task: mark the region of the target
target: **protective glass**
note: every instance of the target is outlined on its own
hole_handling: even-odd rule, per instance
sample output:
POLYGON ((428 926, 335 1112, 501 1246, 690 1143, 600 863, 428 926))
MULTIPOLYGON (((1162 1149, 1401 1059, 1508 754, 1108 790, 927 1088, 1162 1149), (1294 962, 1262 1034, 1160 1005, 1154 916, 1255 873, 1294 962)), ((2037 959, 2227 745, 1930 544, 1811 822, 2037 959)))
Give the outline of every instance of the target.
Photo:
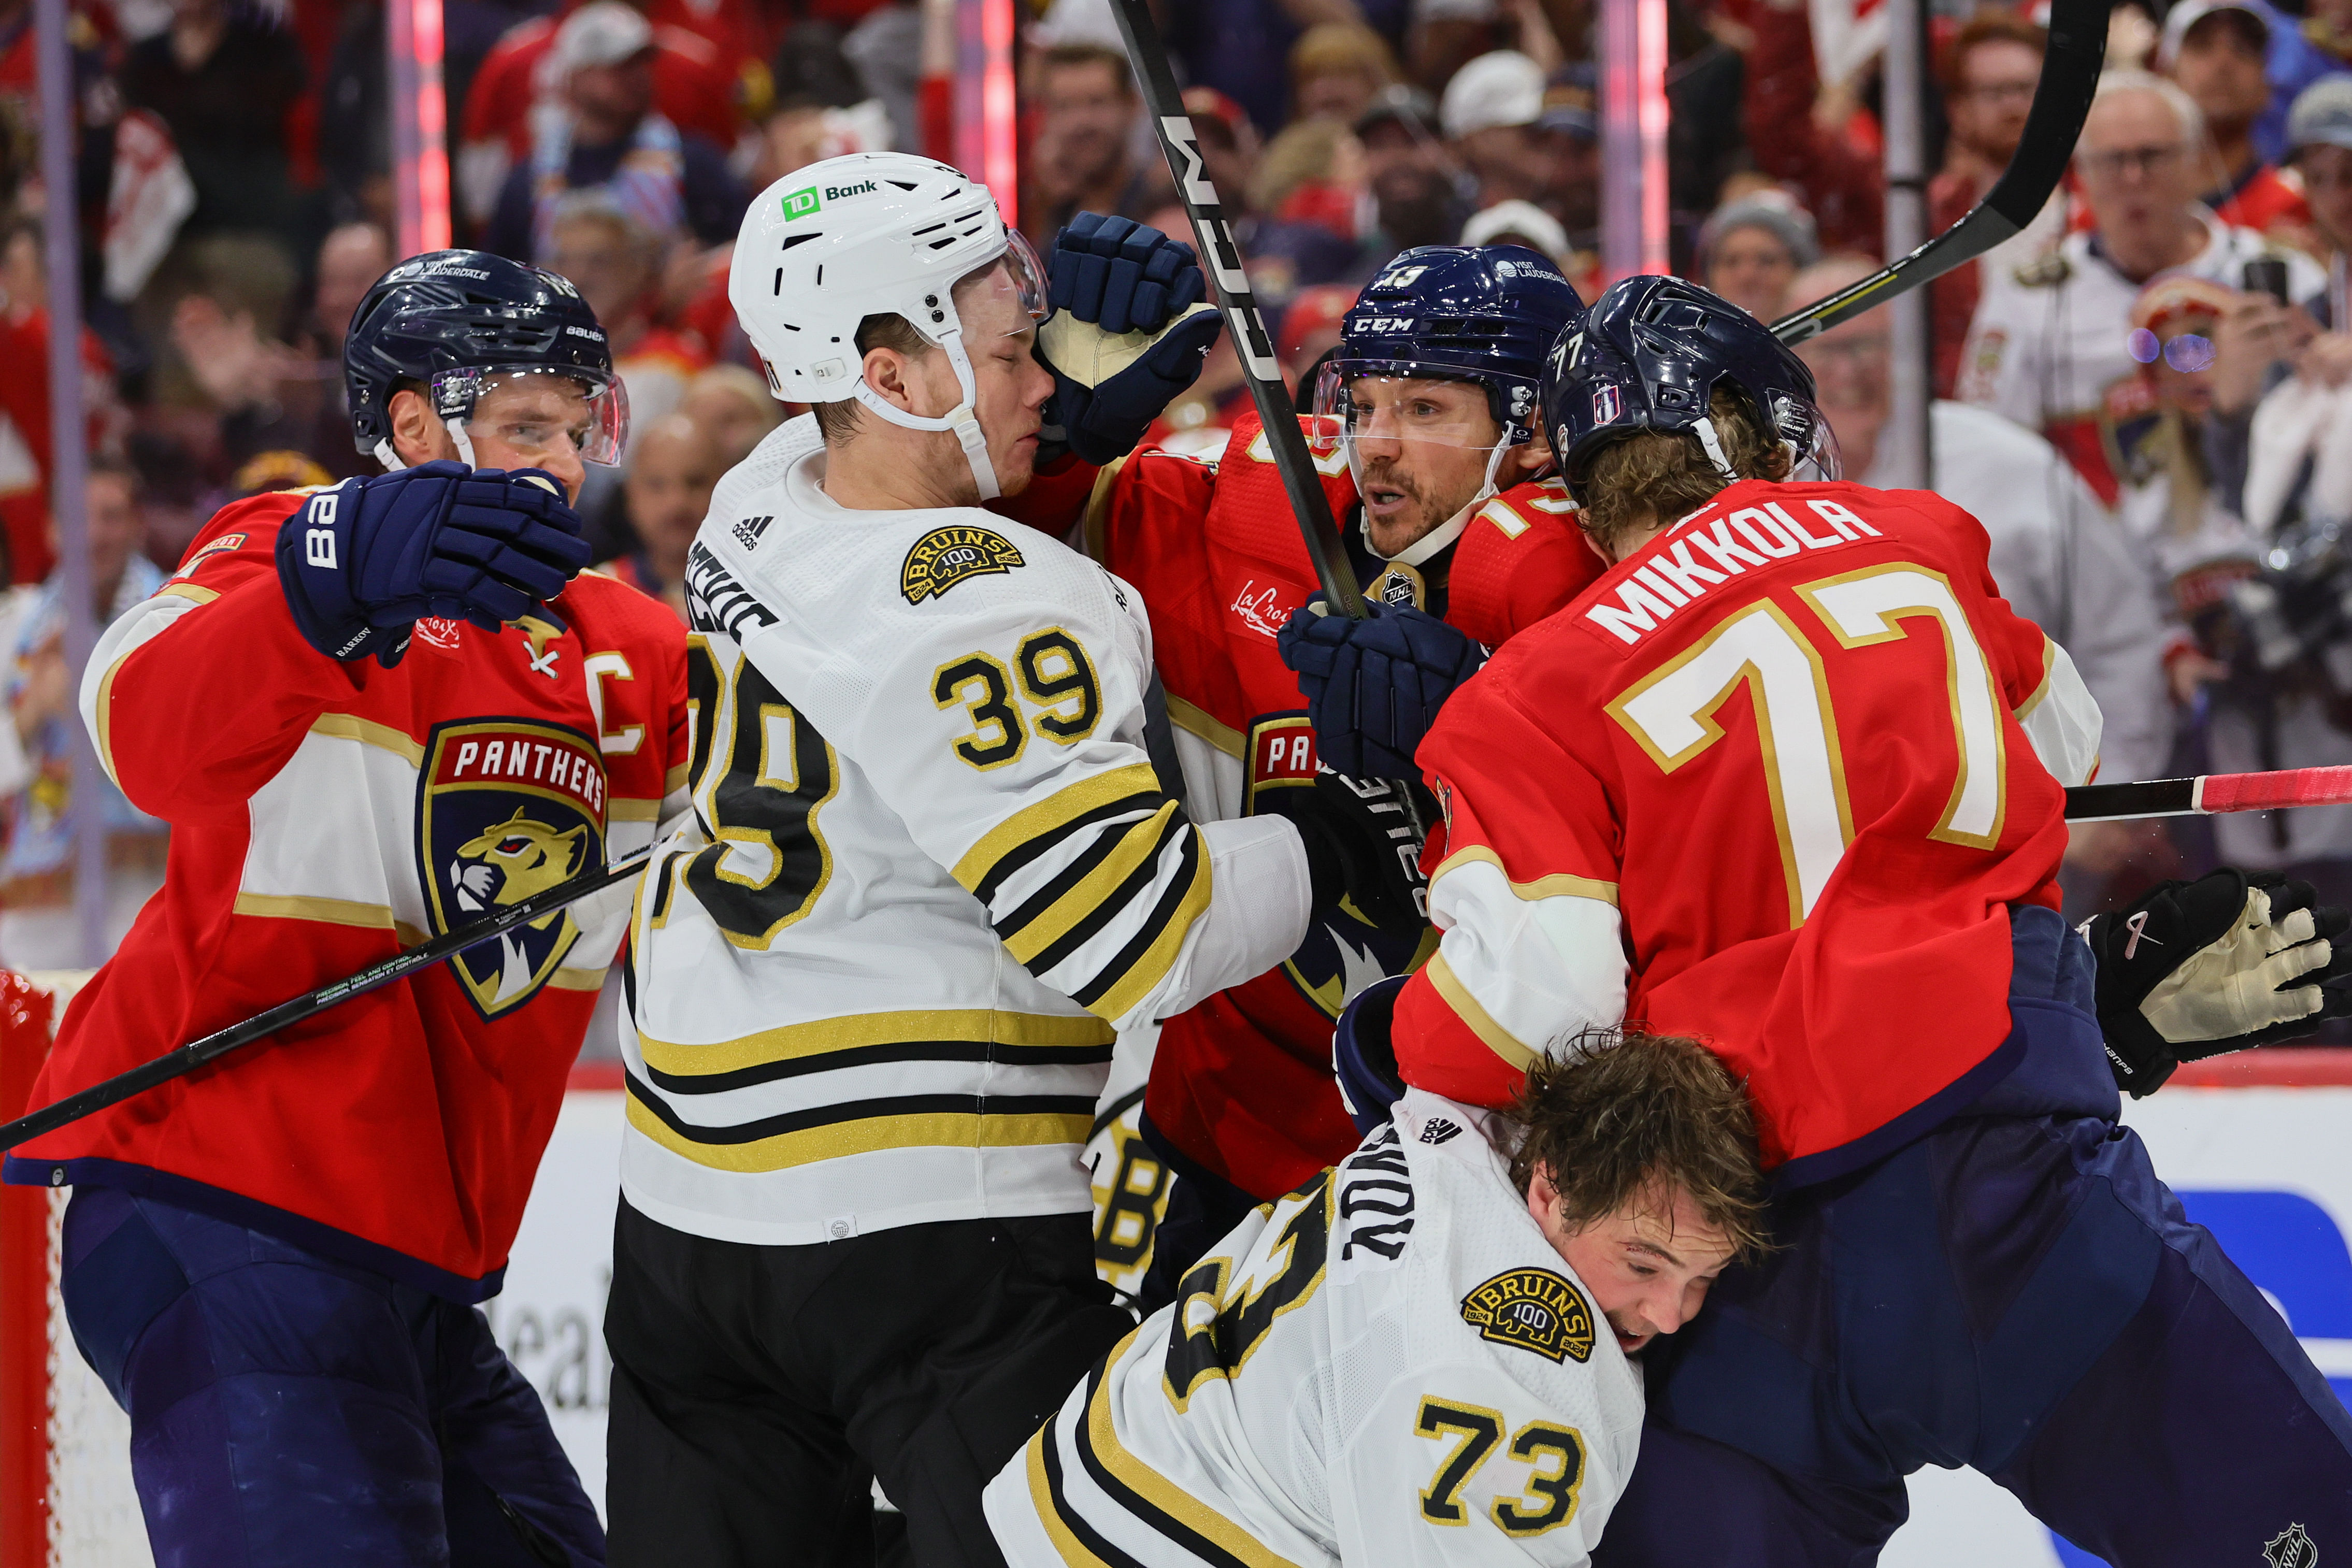
POLYGON ((619 463, 627 443, 629 414, 626 389, 617 375, 573 366, 529 366, 455 369, 436 373, 430 383, 433 404, 444 419, 465 418, 472 434, 493 436, 520 454, 561 452, 565 443, 585 461, 609 465, 619 463), (573 400, 574 390, 584 394, 584 404, 573 400))
MULTIPOLYGON (((1013 283, 1021 313, 1016 324, 1003 333, 1013 337, 1040 324, 1049 312, 1045 267, 1028 240, 1017 230, 1006 230, 1007 248, 1000 262, 1013 283)), ((935 329, 943 330, 943 324, 917 314, 914 319, 917 329, 929 338, 935 329)), ((969 322, 958 322, 968 340, 971 335, 969 322)))
POLYGON ((1444 445, 1489 452, 1524 438, 1514 428, 1499 425, 1493 416, 1485 386, 1477 382, 1365 372, 1360 362, 1335 361, 1326 364, 1318 376, 1310 402, 1309 444, 1323 453, 1344 446, 1353 465, 1359 444, 1370 441, 1444 445))

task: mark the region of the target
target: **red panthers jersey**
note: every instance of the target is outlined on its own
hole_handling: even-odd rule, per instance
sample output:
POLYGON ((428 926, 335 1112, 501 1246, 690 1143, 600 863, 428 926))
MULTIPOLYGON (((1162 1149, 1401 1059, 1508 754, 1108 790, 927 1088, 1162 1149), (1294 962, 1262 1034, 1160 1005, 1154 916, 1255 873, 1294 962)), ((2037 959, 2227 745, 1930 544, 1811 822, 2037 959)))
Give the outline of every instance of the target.
MULTIPOLYGON (((1244 414, 1217 463, 1143 449, 1099 483, 1087 528, 1090 552, 1142 592, 1194 814, 1215 821, 1263 810, 1271 792, 1310 784, 1318 769, 1314 738, 1295 675, 1279 659, 1275 636, 1290 614, 1317 591, 1317 581, 1257 418, 1244 414)), ((1334 924, 1312 923, 1303 946, 1280 967, 1218 996, 1163 1025, 1144 1104, 1154 1126, 1183 1154, 1255 1197, 1271 1199, 1349 1153, 1359 1139, 1334 1087, 1329 1057, 1333 1021, 1349 995, 1382 976, 1404 973, 1428 951, 1429 930, 1413 920, 1388 929, 1347 915, 1334 924)), ((1444 618, 1477 640, 1496 644, 1569 601, 1601 572, 1557 480, 1522 484, 1476 508, 1445 559, 1444 618)), ((1345 462, 1337 453, 1318 463, 1335 516, 1349 520, 1357 500, 1345 462)))
MULTIPOLYGON (((273 560, 278 528, 308 497, 269 493, 217 513, 165 588, 110 627, 91 661, 81 697, 103 762, 131 801, 172 825, 165 885, 68 1011, 30 1103, 43 1105, 650 842, 667 794, 683 788, 688 735, 685 630, 667 606, 608 578, 582 575, 536 617, 493 634, 459 622, 423 620, 398 666, 331 661, 303 641, 286 605, 273 560)), ((271 1232, 465 1301, 493 1294, 626 913, 626 886, 312 1018, 230 1058, 32 1142, 6 1161, 6 1179, 46 1186, 91 1183, 141 1192, 271 1232)))
POLYGON ((2011 904, 2058 905, 2054 877, 2065 842, 2062 784, 2084 782, 2094 769, 2098 713, 2064 653, 1999 597, 1981 526, 1933 494, 1745 480, 1620 562, 1567 610, 1514 641, 1450 701, 1418 758, 1446 809, 1448 838, 1430 891, 1442 947, 1398 998, 1397 1056, 1408 1082, 1453 1097, 1499 1106, 1537 1056, 1623 1019, 1706 1040, 1749 1088, 1768 1166, 1832 1155, 1878 1131, 1954 1108, 2008 1070, 2011 904))

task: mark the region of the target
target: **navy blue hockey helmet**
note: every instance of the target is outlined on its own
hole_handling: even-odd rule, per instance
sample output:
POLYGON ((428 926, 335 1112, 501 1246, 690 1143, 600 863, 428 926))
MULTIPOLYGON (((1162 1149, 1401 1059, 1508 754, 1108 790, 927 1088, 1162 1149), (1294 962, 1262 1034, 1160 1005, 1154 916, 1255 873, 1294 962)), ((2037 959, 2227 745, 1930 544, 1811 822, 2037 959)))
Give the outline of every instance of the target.
POLYGON ((1815 405, 1815 386, 1810 369, 1756 317, 1696 284, 1670 277, 1639 276, 1611 285, 1594 302, 1582 323, 1561 333, 1543 376, 1542 410, 1556 460, 1572 495, 1579 495, 1594 455, 1613 442, 1643 431, 1696 434, 1720 468, 1726 461, 1709 412, 1714 392, 1727 387, 1743 401, 1767 439, 1783 444, 1794 466, 1809 462, 1827 476, 1835 477, 1835 443, 1815 405))
POLYGON ((1370 281, 1343 319, 1341 343, 1318 376, 1313 410, 1347 426, 1353 411, 1349 386, 1362 378, 1416 378, 1468 381, 1482 384, 1507 445, 1530 440, 1537 427, 1539 390, 1547 356, 1561 329, 1580 318, 1584 303, 1549 259, 1517 245, 1475 247, 1424 246, 1403 251, 1370 281))
POLYGON ((590 462, 617 463, 627 436, 626 392, 613 368, 607 336, 574 286, 551 272, 479 251, 455 249, 422 254, 397 264, 373 286, 353 313, 344 347, 345 382, 356 448, 394 468, 388 403, 403 382, 423 388, 470 465, 472 446, 464 427, 484 386, 501 376, 558 374, 580 382, 589 394, 592 419, 582 454, 590 462))

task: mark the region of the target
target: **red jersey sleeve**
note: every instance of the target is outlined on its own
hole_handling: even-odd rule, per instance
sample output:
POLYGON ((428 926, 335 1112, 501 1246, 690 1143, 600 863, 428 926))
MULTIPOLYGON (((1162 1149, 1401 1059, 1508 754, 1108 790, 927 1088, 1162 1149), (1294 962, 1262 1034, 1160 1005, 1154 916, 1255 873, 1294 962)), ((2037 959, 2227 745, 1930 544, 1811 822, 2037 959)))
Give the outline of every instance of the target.
POLYGON ((1623 1014, 1627 970, 1618 913, 1621 841, 1603 758, 1585 755, 1562 727, 1538 716, 1588 713, 1593 699, 1574 686, 1574 665, 1540 654, 1567 627, 1551 622, 1515 641, 1448 701, 1418 756, 1446 815, 1445 852, 1432 876, 1430 910, 1442 934, 1439 949, 1402 989, 1394 1012, 1394 1042, 1400 1069, 1407 1082, 1452 1098, 1498 1108, 1510 1103, 1528 1065, 1585 1029, 1615 1025, 1623 1014))
POLYGON ((102 761, 132 804, 168 821, 244 809, 251 795, 279 770, 320 714, 365 686, 374 662, 338 663, 316 652, 300 635, 283 597, 273 556, 278 529, 307 499, 307 493, 272 493, 234 504, 216 514, 163 590, 105 630, 84 676, 81 703, 102 761))

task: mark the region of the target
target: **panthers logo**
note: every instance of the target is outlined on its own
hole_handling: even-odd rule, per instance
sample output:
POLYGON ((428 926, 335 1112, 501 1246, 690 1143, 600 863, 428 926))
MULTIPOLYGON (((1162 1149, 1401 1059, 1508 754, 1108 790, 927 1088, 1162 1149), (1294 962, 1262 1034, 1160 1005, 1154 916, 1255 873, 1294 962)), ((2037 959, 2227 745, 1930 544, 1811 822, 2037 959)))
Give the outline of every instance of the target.
MULTIPOLYGON (((605 779, 594 740, 564 728, 518 719, 488 719, 443 727, 433 734, 420 783, 418 855, 436 934, 475 922, 494 911, 534 896, 603 864, 605 779)), ((569 910, 559 910, 468 950, 451 961, 452 971, 484 1018, 494 1018, 529 1000, 551 981, 580 932, 569 910)))

